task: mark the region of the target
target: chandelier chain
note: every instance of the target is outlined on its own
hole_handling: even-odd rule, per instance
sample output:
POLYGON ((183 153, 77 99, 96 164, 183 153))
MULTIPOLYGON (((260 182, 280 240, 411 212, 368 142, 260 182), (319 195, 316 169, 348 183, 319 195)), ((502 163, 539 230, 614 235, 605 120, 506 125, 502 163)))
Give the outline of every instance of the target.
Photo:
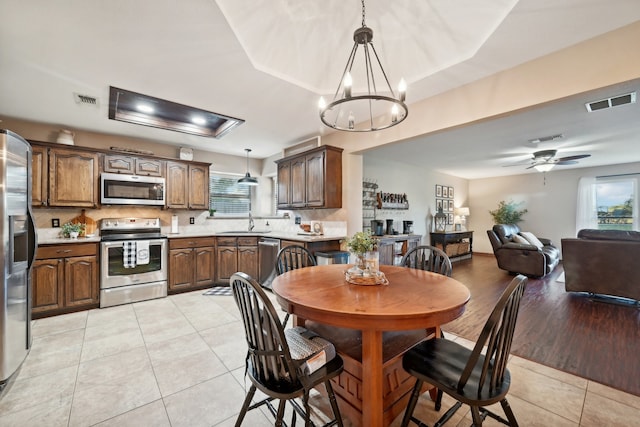
POLYGON ((362 5, 362 27, 366 27, 365 22, 365 4, 364 0, 361 1, 362 5))

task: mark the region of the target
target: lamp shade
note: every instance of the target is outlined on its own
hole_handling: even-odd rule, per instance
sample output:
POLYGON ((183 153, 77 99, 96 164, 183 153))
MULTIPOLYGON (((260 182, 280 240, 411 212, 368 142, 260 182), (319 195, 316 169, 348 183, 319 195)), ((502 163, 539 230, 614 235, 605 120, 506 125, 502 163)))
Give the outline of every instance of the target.
POLYGON ((461 216, 468 216, 470 215, 470 211, 468 207, 458 207, 460 208, 456 208, 455 211, 456 215, 461 216))

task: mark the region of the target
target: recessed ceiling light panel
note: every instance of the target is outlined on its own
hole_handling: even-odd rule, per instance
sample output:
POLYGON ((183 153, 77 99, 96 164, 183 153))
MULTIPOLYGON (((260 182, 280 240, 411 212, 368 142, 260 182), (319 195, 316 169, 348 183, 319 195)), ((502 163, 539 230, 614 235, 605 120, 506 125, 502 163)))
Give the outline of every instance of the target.
POLYGON ((110 86, 109 113, 109 119, 121 121, 207 137, 220 138, 244 122, 244 120, 222 115, 197 108, 110 86))

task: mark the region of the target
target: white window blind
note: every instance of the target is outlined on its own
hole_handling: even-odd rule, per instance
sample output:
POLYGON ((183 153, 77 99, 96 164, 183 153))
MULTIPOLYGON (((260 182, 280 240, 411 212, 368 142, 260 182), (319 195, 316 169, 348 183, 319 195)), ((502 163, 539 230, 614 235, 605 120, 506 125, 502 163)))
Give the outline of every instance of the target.
POLYGON ((210 173, 210 198, 209 203, 210 209, 215 209, 216 213, 240 215, 246 215, 250 212, 251 200, 250 186, 238 184, 238 176, 223 175, 210 173))

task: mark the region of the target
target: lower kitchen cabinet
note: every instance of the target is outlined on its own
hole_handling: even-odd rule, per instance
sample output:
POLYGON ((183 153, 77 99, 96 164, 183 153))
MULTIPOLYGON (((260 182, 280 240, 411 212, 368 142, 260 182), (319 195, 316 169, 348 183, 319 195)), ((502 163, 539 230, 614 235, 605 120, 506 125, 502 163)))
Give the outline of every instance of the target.
POLYGON ((216 283, 224 285, 229 285, 229 281, 232 275, 239 271, 243 272, 258 280, 258 267, 259 263, 258 254, 258 237, 251 236, 237 237, 225 236, 223 237, 217 237, 217 251, 216 256, 217 272, 216 283))
POLYGON ((208 238, 181 238, 169 240, 169 276, 168 293, 174 293, 211 286, 215 280, 215 252, 214 239, 210 237, 208 238))
POLYGON ((97 243, 85 243, 71 244, 60 245, 42 245, 38 247, 36 258, 32 270, 32 309, 33 317, 37 318, 72 311, 99 307, 99 286, 98 247, 97 243))

